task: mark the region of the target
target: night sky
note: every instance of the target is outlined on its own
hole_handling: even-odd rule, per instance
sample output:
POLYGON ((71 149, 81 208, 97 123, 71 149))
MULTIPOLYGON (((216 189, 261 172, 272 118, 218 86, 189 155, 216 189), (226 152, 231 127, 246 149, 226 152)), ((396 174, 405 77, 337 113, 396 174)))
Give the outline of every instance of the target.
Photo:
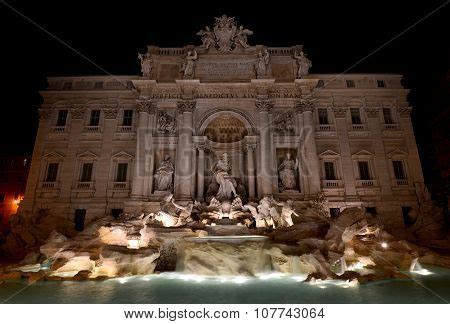
MULTIPOLYGON (((58 1, 6 1, 22 13, 88 57, 111 74, 139 74, 137 51, 143 52, 147 44, 181 47, 186 44, 200 44, 200 38, 194 34, 206 25, 212 25, 214 16, 225 14, 237 17, 239 23, 255 32, 248 43, 277 46, 303 45, 313 64, 310 73, 340 73, 430 13, 446 1, 331 1, 269 1, 247 2, 215 1, 203 2, 191 0, 177 3, 173 1, 58 1)), ((104 73, 0 2, 2 86, 0 141, 0 153, 31 153, 37 126, 37 108, 41 102, 39 91, 46 88, 46 76, 60 76, 104 73)), ((348 72, 387 73, 401 73, 405 75, 404 85, 412 90, 410 100, 413 106, 413 122, 426 176, 429 180, 434 167, 430 149, 432 117, 448 105, 442 98, 442 91, 448 92, 450 58, 450 4, 447 5, 353 68, 348 72)))

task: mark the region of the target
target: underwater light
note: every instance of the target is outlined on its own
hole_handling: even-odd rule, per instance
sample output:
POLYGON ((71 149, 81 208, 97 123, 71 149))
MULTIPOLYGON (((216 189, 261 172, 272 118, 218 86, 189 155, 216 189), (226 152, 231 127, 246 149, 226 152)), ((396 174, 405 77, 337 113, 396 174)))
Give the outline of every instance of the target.
POLYGON ((232 279, 231 281, 234 283, 238 284, 242 284, 248 281, 249 279, 245 277, 241 276, 239 276, 237 277, 232 279))
POLYGON ((140 248, 140 244, 138 239, 128 239, 127 242, 127 248, 130 249, 138 249, 140 248))
POLYGON ((265 273, 259 274, 257 275, 260 280, 265 280, 279 278, 283 277, 283 274, 278 272, 274 272, 270 273, 265 273))
POLYGON ((382 248, 387 249, 388 248, 388 244, 386 242, 382 242, 381 245, 382 248))
POLYGON ((125 278, 127 277, 123 278, 120 278, 118 279, 119 283, 124 284, 129 281, 129 278, 125 278))
POLYGON ((425 276, 435 274, 427 269, 423 268, 420 270, 416 270, 410 271, 413 273, 425 276))

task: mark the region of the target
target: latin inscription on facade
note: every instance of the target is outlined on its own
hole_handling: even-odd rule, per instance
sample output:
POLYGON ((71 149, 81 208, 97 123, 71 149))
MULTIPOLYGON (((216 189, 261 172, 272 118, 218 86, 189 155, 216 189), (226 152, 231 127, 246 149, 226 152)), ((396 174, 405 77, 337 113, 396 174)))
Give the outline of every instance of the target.
POLYGON ((225 80, 229 79, 240 80, 238 79, 246 80, 255 78, 255 74, 254 69, 255 59, 250 58, 234 59, 229 59, 225 60, 222 58, 212 59, 208 58, 202 59, 200 58, 198 61, 195 72, 196 78, 205 79, 220 79, 225 80))

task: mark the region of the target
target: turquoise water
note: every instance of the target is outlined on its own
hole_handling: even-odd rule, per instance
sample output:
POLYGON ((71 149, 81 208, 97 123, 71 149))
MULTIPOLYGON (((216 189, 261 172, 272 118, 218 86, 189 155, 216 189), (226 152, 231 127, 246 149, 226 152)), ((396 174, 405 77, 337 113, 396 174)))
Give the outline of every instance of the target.
POLYGON ((444 303, 450 300, 450 269, 428 267, 434 273, 426 276, 415 274, 409 279, 379 281, 353 287, 338 285, 332 283, 318 284, 302 283, 300 277, 278 277, 270 276, 250 279, 242 277, 212 279, 171 274, 130 277, 126 279, 114 279, 103 281, 85 281, 81 282, 63 281, 40 281, 30 285, 23 281, 11 281, 0 285, 0 302, 13 303, 195 303, 444 303))

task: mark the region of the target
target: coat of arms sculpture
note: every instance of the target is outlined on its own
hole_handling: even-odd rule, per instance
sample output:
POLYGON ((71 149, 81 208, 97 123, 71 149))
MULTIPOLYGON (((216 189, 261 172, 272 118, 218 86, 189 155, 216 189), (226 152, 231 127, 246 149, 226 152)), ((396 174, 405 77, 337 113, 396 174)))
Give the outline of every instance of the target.
POLYGON ((208 50, 212 47, 216 48, 219 52, 226 53, 231 51, 238 47, 247 48, 249 47, 247 37, 253 34, 252 30, 246 29, 242 26, 238 28, 235 17, 229 17, 225 14, 220 17, 215 19, 215 23, 212 31, 207 25, 204 30, 201 30, 196 34, 202 38, 202 47, 208 50))

